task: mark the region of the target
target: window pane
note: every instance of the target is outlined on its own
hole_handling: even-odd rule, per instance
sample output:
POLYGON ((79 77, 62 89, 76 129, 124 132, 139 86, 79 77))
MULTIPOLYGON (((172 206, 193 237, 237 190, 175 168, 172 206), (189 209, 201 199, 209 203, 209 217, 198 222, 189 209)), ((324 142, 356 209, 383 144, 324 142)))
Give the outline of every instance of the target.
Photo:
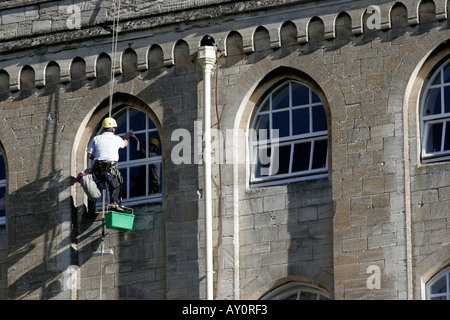
POLYGON ((129 108, 130 126, 130 130, 137 131, 144 130, 146 129, 145 125, 146 119, 146 115, 142 112, 138 110, 129 108))
POLYGON ((288 108, 289 106, 289 85, 285 84, 275 91, 272 96, 272 109, 275 110, 275 109, 288 108))
POLYGON ((4 159, 1 153, 0 154, 0 180, 2 180, 6 179, 6 168, 4 159))
POLYGON ((156 129, 156 126, 153 122, 149 117, 147 117, 148 121, 148 129, 156 129))
POLYGON ((299 301, 300 300, 318 300, 318 295, 317 293, 305 292, 302 291, 300 295, 299 301))
POLYGON ((273 125, 272 123, 272 128, 276 130, 277 128, 279 131, 279 137, 285 137, 290 135, 289 130, 289 111, 284 111, 280 112, 274 112, 272 115, 273 125))
POLYGON ((123 179, 122 190, 122 198, 125 199, 129 196, 127 196, 128 185, 128 181, 127 168, 120 168, 119 166, 119 170, 121 174, 123 179))
POLYGON ((125 161, 129 160, 127 158, 127 149, 129 148, 122 148, 120 149, 119 150, 119 162, 121 161, 125 161))
POLYGON ((445 137, 444 146, 444 150, 450 150, 450 121, 447 121, 446 124, 445 137))
POLYGON ((309 170, 310 155, 311 149, 311 142, 308 142, 304 143, 294 144, 294 154, 292 168, 292 172, 295 172, 309 170))
POLYGON ((450 83, 450 64, 447 64, 447 65, 444 70, 444 83, 450 83))
POLYGON ((126 120, 127 114, 126 109, 123 110, 117 114, 116 113, 113 117, 115 118, 118 125, 115 132, 117 134, 123 134, 127 132, 127 124, 126 120))
POLYGON ((254 173, 256 178, 260 178, 264 176, 268 176, 269 174, 270 163, 271 153, 271 148, 254 148, 255 152, 257 152, 256 158, 257 160, 255 167, 256 166, 254 173))
POLYGON ((259 116, 258 120, 257 120, 255 128, 256 128, 257 139, 260 140, 260 138, 265 140, 266 139, 270 139, 269 114, 265 114, 260 116, 259 116), (260 130, 265 130, 266 135, 261 136, 261 134, 260 130))
POLYGON ((6 214, 6 187, 0 187, 0 217, 4 217, 6 214))
POLYGON ((314 150, 312 168, 313 169, 325 168, 326 167, 327 147, 327 140, 320 140, 314 142, 314 150))
POLYGON ((298 294, 296 293, 289 295, 284 298, 284 300, 297 300, 297 298, 298 294))
POLYGON ((447 296, 439 296, 435 297, 433 297, 429 300, 447 300, 446 297, 447 296))
POLYGON ((149 136, 149 157, 160 156, 161 156, 161 143, 160 138, 158 132, 154 131, 155 132, 150 132, 148 136, 149 136), (152 144, 156 146, 152 148, 152 144))
POLYGON ((437 73, 432 83, 432 85, 437 85, 441 83, 441 72, 440 72, 438 73, 437 73))
POLYGON ((435 123, 429 125, 428 136, 426 146, 426 152, 428 153, 437 152, 441 151, 442 133, 443 124, 441 123, 435 123))
POLYGON ((436 89, 431 89, 428 95, 427 99, 425 103, 424 116, 427 116, 441 113, 441 96, 440 92, 441 92, 440 88, 434 88, 436 89))
POLYGON ((323 107, 324 106, 316 106, 312 108, 313 116, 313 132, 316 132, 323 131, 327 130, 327 121, 325 111, 323 107))
POLYGON ((310 89, 306 86, 302 85, 298 83, 292 83, 292 105, 293 107, 297 106, 308 105, 309 103, 309 93, 310 89))
POLYGON ((146 192, 146 165, 142 165, 144 166, 130 167, 129 172, 130 173, 129 180, 129 191, 130 197, 132 197, 145 196, 146 192))
POLYGON ((432 285, 430 289, 432 295, 433 294, 441 293, 445 293, 447 292, 446 279, 446 274, 443 275, 443 276, 432 285))
POLYGON ((261 112, 268 111, 269 109, 270 103, 270 99, 266 99, 262 105, 261 106, 259 110, 259 112, 261 112))
POLYGON ((311 91, 312 99, 312 103, 320 103, 321 101, 317 94, 313 91, 311 91))
POLYGON ((450 113, 450 86, 448 86, 444 88, 444 112, 446 113, 450 113))
POLYGON ((292 110, 292 125, 293 135, 305 134, 310 132, 309 123, 309 108, 299 108, 301 109, 296 109, 292 110))
POLYGON ((272 159, 273 163, 272 168, 273 172, 272 173, 273 175, 278 174, 284 174, 289 173, 290 158, 291 152, 291 145, 283 145, 285 146, 275 147, 278 151, 278 163, 276 163, 277 159, 276 158, 276 153, 272 159))
POLYGON ((149 194, 154 194, 161 193, 160 179, 161 173, 161 166, 158 162, 158 164, 149 164, 148 177, 149 190, 149 194))

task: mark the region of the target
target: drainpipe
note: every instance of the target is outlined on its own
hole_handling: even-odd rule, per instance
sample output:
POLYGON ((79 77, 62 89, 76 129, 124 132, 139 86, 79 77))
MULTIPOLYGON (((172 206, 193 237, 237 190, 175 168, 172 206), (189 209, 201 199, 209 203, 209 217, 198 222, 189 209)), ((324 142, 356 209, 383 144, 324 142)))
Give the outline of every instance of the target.
POLYGON ((212 198, 211 175, 211 89, 211 72, 216 61, 216 49, 214 39, 209 36, 204 36, 201 41, 198 51, 197 59, 203 69, 203 96, 204 126, 203 141, 204 145, 203 150, 204 184, 205 224, 205 237, 206 235, 205 248, 206 278, 206 296, 207 300, 213 300, 213 267, 212 222, 212 198))

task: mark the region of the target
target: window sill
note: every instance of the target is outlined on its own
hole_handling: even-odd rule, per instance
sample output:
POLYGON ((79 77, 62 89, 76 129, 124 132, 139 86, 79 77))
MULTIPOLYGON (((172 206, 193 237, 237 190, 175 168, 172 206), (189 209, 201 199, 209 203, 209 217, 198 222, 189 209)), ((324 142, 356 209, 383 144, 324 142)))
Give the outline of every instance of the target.
POLYGON ((296 182, 303 181, 316 180, 320 180, 326 178, 328 178, 328 172, 324 172, 326 173, 304 176, 300 176, 288 178, 276 179, 270 179, 250 182, 250 186, 249 184, 250 189, 253 189, 263 187, 267 187, 285 185, 296 182))

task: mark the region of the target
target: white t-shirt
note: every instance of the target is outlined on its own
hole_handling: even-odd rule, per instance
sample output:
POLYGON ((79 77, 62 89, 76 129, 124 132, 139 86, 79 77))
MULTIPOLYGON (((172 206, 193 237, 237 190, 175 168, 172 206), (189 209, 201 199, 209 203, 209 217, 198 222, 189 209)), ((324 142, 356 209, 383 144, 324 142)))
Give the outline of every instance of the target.
POLYGON ((119 149, 125 147, 125 141, 121 137, 117 136, 112 132, 105 132, 93 138, 88 147, 87 152, 94 155, 94 160, 109 161, 119 161, 119 149))

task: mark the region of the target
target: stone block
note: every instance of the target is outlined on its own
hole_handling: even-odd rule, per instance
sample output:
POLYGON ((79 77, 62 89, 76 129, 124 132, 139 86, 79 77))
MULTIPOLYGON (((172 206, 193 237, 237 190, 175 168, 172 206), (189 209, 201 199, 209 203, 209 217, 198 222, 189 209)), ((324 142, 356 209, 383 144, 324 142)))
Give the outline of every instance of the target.
POLYGON ((349 239, 344 239, 342 242, 342 248, 343 252, 350 252, 355 251, 366 250, 368 241, 367 238, 353 238, 349 239))
POLYGON ((390 233, 388 234, 384 234, 372 236, 369 236, 368 239, 367 246, 368 244, 368 249, 373 249, 385 247, 389 247, 397 245, 397 235, 394 233, 390 233))

